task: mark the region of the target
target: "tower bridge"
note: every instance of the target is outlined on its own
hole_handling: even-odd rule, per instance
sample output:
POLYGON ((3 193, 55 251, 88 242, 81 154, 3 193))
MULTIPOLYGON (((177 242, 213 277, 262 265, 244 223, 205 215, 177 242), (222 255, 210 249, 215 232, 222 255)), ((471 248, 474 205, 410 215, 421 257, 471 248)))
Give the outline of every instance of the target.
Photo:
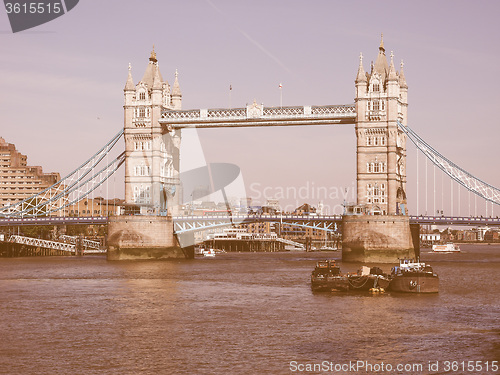
MULTIPOLYGON (((71 174, 40 194, 0 210, 0 224, 18 219, 27 224, 34 221, 61 220, 52 218, 69 205, 88 195, 109 178, 118 167, 125 165, 125 205, 138 214, 111 217, 103 219, 109 223, 109 241, 108 258, 113 259, 142 258, 163 258, 185 256, 186 251, 179 249, 193 243, 185 236, 196 230, 237 220, 278 220, 278 218, 251 217, 239 218, 235 215, 222 218, 217 222, 212 218, 187 218, 179 215, 179 208, 187 191, 180 172, 180 151, 183 129, 284 126, 353 125, 356 138, 356 204, 347 208, 348 215, 341 217, 318 217, 307 222, 302 219, 284 218, 288 221, 325 230, 335 230, 342 226, 343 240, 343 260, 390 262, 399 257, 413 257, 415 246, 410 226, 422 223, 447 224, 473 224, 497 225, 498 220, 466 217, 409 216, 407 202, 406 143, 408 139, 436 166, 452 179, 476 195, 494 204, 500 204, 500 190, 478 179, 444 157, 409 128, 407 120, 408 90, 402 62, 397 72, 392 51, 388 62, 382 39, 375 62, 365 71, 361 54, 355 81, 355 104, 315 106, 266 107, 256 102, 241 108, 198 109, 182 110, 182 95, 177 72, 172 86, 162 77, 154 49, 151 54, 145 73, 138 83, 134 83, 130 65, 124 91, 124 128, 110 142, 71 174), (126 150, 110 162, 101 164, 123 134, 126 150)), ((202 172, 210 176, 210 167, 202 172)))

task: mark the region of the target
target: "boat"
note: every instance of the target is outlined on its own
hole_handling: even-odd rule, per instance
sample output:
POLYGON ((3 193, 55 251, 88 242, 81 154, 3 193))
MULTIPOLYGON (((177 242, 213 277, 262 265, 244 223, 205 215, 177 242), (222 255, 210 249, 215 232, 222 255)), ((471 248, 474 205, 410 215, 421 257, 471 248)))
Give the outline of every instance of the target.
POLYGON ((202 255, 205 257, 215 257, 216 253, 214 249, 210 248, 211 249, 205 250, 202 251, 202 255))
POLYGON ((320 251, 337 251, 338 249, 334 247, 328 246, 324 245, 326 246, 322 246, 320 249, 320 251))
POLYGON ((439 288, 439 278, 430 265, 422 262, 404 259, 406 260, 400 260, 399 266, 393 267, 391 275, 391 281, 389 287, 390 290, 395 292, 418 293, 437 293, 439 288))
POLYGON ((342 274, 339 269, 334 260, 325 260, 317 262, 316 266, 311 275, 311 287, 313 291, 361 291, 384 292, 390 283, 390 278, 377 267, 369 267, 363 266, 356 274, 342 274))
POLYGON ((435 252, 459 252, 461 251, 458 245, 455 244, 450 242, 450 243, 443 244, 439 245, 433 245, 432 247, 432 251, 435 252))
POLYGON ((355 274, 348 274, 347 277, 349 285, 350 290, 378 292, 384 292, 389 286, 391 281, 388 275, 383 272, 380 268, 376 267, 370 267, 364 266, 355 274))
POLYGON ((336 265, 335 260, 325 260, 321 261, 318 261, 315 268, 311 274, 311 287, 313 291, 345 291, 349 290, 349 284, 348 280, 346 276, 341 274, 340 269, 341 268, 336 265))

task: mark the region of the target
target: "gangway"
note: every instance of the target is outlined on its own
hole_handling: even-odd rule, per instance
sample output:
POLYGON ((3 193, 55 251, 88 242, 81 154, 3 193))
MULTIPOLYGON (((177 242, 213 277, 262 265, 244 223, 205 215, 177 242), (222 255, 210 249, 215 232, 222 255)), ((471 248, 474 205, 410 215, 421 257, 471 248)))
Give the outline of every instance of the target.
POLYGON ((287 245, 293 246, 296 248, 304 249, 305 248, 303 244, 301 243, 296 242, 291 240, 289 240, 282 238, 276 238, 277 241, 283 243, 287 245))
MULTIPOLYGON (((99 250, 101 246, 100 242, 86 239, 82 239, 82 244, 84 249, 87 250, 93 249, 94 250, 99 250)), ((60 235, 59 238, 60 239, 65 242, 68 243, 72 244, 76 244, 78 237, 79 236, 60 235)))
MULTIPOLYGON (((45 240, 36 238, 28 237, 17 235, 11 235, 7 242, 48 249, 62 251, 72 254, 76 254, 76 245, 74 244, 64 242, 45 240)), ((106 253, 106 249, 97 249, 85 249, 82 251, 86 254, 106 253)))

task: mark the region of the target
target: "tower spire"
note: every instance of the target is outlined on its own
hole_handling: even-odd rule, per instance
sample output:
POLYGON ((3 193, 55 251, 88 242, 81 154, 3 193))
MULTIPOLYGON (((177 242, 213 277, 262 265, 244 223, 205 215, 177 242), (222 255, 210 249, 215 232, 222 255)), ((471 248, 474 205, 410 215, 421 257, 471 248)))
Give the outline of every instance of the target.
POLYGON ((379 48, 379 52, 380 50, 385 56, 385 51, 383 39, 383 33, 381 33, 381 40, 379 48))
POLYGON ((157 63, 156 53, 154 49, 154 45, 153 43, 153 47, 149 60, 150 61, 154 63, 157 63))
POLYGON ((124 90, 125 91, 131 91, 135 90, 135 86, 133 80, 131 72, 131 65, 129 62, 128 71, 128 76, 124 90))
POLYGON ((355 82, 356 83, 361 82, 365 82, 367 81, 366 74, 363 67, 363 61, 362 63, 363 57, 362 53, 360 53, 359 60, 359 64, 357 76, 355 82))
POLYGON ((404 63, 402 59, 401 61, 401 65, 399 79, 399 83, 401 88, 408 88, 404 73, 403 69, 404 65, 404 63))
POLYGON ((172 100, 172 104, 175 110, 177 110, 181 109, 182 96, 178 79, 178 73, 177 68, 175 74, 175 79, 172 90, 172 96, 171 94, 172 100))
MULTIPOLYGON (((157 67, 155 70, 155 74, 153 78, 153 82, 152 87, 154 89, 161 89, 162 87, 162 81, 159 72, 159 66, 158 66, 157 67)), ((158 64, 157 62, 157 66, 158 64)))
POLYGON ((173 87, 172 94, 174 96, 182 96, 179 83, 178 80, 178 72, 176 68, 175 75, 175 79, 173 87))
POLYGON ((381 76, 382 82, 386 82, 387 77, 388 79, 389 69, 389 65, 386 58, 384 45, 383 40, 383 34, 381 34, 381 40, 379 48, 379 52, 376 60, 374 66, 373 71, 372 73, 376 72, 377 73, 381 76))
POLYGON ((394 55, 392 50, 390 56, 391 59, 388 78, 391 81, 396 81, 397 79, 396 71, 394 65, 394 55))

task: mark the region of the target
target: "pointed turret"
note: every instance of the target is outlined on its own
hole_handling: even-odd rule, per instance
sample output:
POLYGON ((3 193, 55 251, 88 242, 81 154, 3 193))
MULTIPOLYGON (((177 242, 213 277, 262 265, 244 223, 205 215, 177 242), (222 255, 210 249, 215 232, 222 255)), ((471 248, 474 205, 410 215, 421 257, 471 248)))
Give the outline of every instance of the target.
POLYGON ((129 62, 128 72, 128 76, 124 90, 125 91, 133 91, 135 90, 135 86, 133 80, 131 72, 131 65, 129 62))
POLYGON ((408 88, 404 73, 403 69, 404 65, 404 63, 402 59, 401 62, 401 66, 399 78, 399 83, 401 88, 408 88))
POLYGON ((157 69, 155 70, 155 74, 153 80, 152 89, 155 90, 159 89, 160 91, 162 88, 162 83, 163 83, 159 73, 159 67, 157 62, 157 69))
POLYGON ((177 68, 175 74, 175 79, 172 90, 172 104, 175 110, 176 109, 181 109, 181 104, 182 96, 178 79, 178 73, 177 68))
POLYGON ((388 75, 389 66, 385 55, 385 50, 383 40, 383 33, 381 37, 381 42, 379 48, 379 53, 376 60, 373 68, 373 72, 379 73, 382 78, 382 82, 386 82, 385 81, 388 75))
POLYGON ((158 61, 156 56, 156 52, 154 50, 154 45, 150 56, 148 65, 141 81, 146 84, 148 88, 152 88, 155 75, 156 75, 157 72, 160 78, 161 82, 163 82, 162 76, 158 66, 158 61))
POLYGON ((359 62, 359 64, 357 76, 355 82, 355 83, 366 82, 367 80, 366 76, 366 72, 364 71, 362 59, 363 59, 363 57, 362 53, 360 53, 359 62))
POLYGON ((178 79, 178 73, 177 68, 175 74, 175 79, 172 92, 172 96, 177 96, 181 97, 182 96, 178 79))
POLYGON ((390 63, 388 79, 390 81, 397 81, 398 78, 397 77, 396 70, 395 70, 393 58, 394 56, 393 52, 391 50, 391 56, 390 54, 391 59, 391 63, 390 63))

